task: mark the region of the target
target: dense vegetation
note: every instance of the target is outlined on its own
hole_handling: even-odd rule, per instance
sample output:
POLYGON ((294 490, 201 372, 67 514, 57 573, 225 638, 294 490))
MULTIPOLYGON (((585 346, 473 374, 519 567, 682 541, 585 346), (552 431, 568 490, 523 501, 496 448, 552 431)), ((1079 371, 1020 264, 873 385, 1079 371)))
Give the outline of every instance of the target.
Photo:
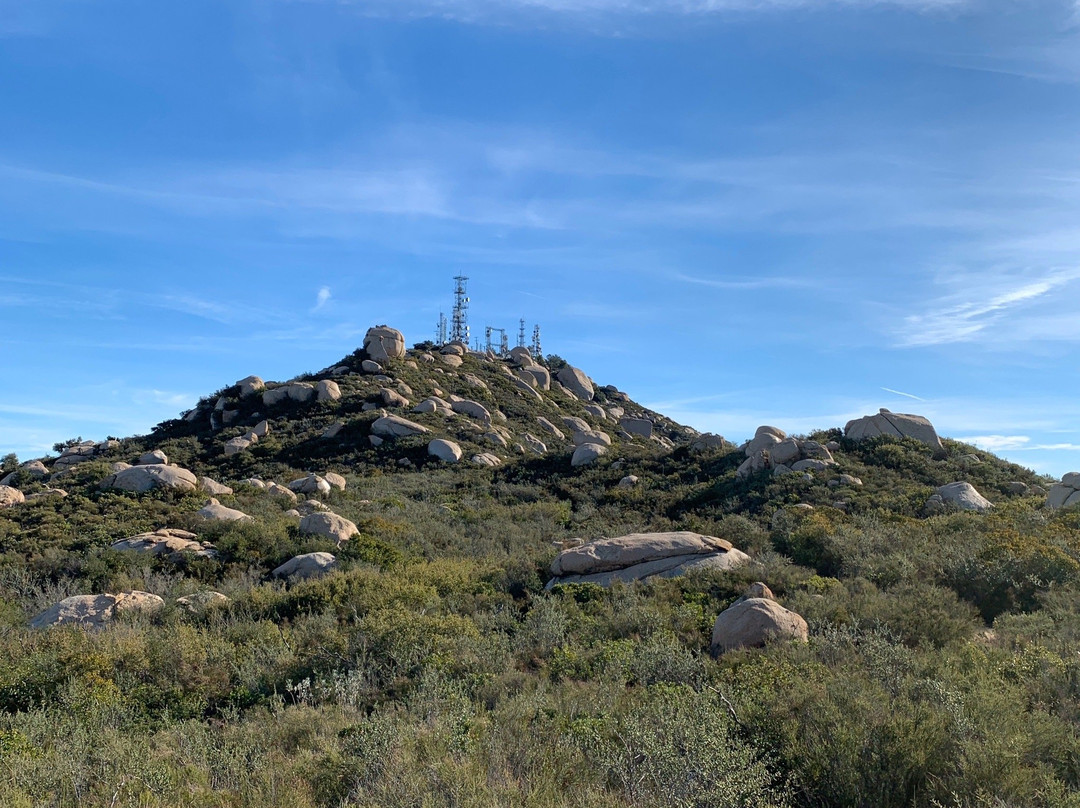
MULTIPOLYGON (((272 436, 241 456, 223 457, 220 442, 242 428, 214 432, 196 423, 169 421, 149 436, 122 441, 107 456, 76 466, 62 481, 69 494, 0 511, 0 806, 627 806, 1080 806, 1080 511, 1047 512, 1039 495, 1010 495, 1008 482, 1047 483, 1029 472, 949 440, 942 460, 916 441, 881 438, 855 445, 832 430, 812 437, 840 441, 836 469, 805 482, 799 475, 735 479, 743 455, 731 447, 693 453, 685 440, 672 451, 653 442, 623 442, 597 464, 571 470, 568 448, 491 469, 437 466, 419 438, 371 449, 360 377, 347 377, 342 402, 293 407, 277 415, 272 436), (256 474, 286 482, 308 470, 341 470, 350 484, 326 500, 362 532, 342 548, 300 533, 279 502, 244 484, 222 501, 255 516, 255 523, 198 524, 193 516, 206 494, 128 494, 97 489, 110 464, 159 446, 181 465, 232 482, 256 474), (727 538, 756 559, 751 567, 604 589, 587 583, 544 589, 556 539, 683 528, 727 538), (766 581, 781 601, 810 622, 811 642, 709 655, 713 619, 755 580, 766 581), (27 628, 27 619, 68 594, 126 590, 160 593, 169 605, 157 615, 127 615, 103 630, 27 628), (193 528, 219 548, 220 558, 171 561, 108 549, 114 539, 163 526, 193 528), (991 513, 922 513, 932 487, 957 480, 969 481, 997 505, 991 513), (342 568, 323 578, 287 586, 267 575, 281 561, 312 549, 337 552, 342 568), (208 587, 227 594, 232 602, 194 615, 174 606, 175 598, 208 587), (336 443, 316 440, 326 423, 352 417, 336 443), (862 487, 828 487, 841 472, 862 478, 862 487), (633 488, 616 485, 629 472, 641 479, 633 488)), ((573 409, 515 396, 502 377, 471 357, 464 368, 488 382, 484 395, 513 420, 573 409)), ((394 377, 419 390, 431 382, 422 368, 394 367, 394 377)), ((467 429, 454 437, 483 448, 467 429)), ((44 484, 20 478, 27 494, 44 484)))

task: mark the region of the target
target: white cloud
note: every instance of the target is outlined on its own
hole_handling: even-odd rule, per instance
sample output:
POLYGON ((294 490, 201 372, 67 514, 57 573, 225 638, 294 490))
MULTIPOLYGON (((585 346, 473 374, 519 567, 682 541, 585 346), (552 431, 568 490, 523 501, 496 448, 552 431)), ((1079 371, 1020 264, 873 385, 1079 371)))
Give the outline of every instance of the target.
POLYGON ((880 389, 886 392, 892 393, 892 394, 912 399, 919 401, 925 401, 925 399, 913 394, 908 393, 896 390, 886 387, 881 387, 880 389))
POLYGON ((332 296, 331 289, 327 286, 322 286, 318 291, 316 298, 316 302, 312 310, 313 312, 318 311, 324 307, 331 300, 332 296))
POLYGON ((979 436, 956 437, 956 440, 973 445, 988 451, 996 453, 1006 451, 1030 448, 1031 437, 1023 435, 983 435, 979 436))

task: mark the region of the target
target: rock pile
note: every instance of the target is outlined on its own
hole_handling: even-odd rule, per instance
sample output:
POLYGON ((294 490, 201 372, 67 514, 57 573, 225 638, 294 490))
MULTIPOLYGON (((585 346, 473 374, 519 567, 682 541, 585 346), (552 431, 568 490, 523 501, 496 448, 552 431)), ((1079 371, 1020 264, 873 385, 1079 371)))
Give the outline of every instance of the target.
POLYGON ((1065 475, 1060 482, 1051 487, 1047 497, 1046 506, 1052 509, 1074 506, 1080 504, 1080 472, 1072 472, 1065 475))
POLYGON ((787 436, 785 432, 775 427, 764 425, 757 429, 754 437, 742 447, 747 459, 738 467, 737 474, 738 478, 745 478, 762 471, 772 469, 775 476, 793 472, 806 472, 825 469, 833 463, 833 457, 829 449, 823 444, 810 440, 801 440, 787 436))
POLYGON ((116 541, 111 544, 111 549, 123 551, 133 551, 158 556, 166 556, 172 558, 180 557, 185 553, 191 553, 197 556, 211 558, 216 557, 216 551, 211 544, 199 541, 196 534, 178 529, 164 528, 153 532, 149 532, 116 541))
POLYGON ((315 552, 296 556, 275 569, 272 573, 273 577, 285 578, 291 581, 303 580, 322 576, 333 570, 337 565, 337 559, 333 554, 325 552, 315 552))
POLYGON ((126 468, 107 476, 100 484, 101 489, 115 489, 138 493, 144 493, 157 488, 171 489, 183 492, 196 490, 198 480, 195 474, 183 468, 158 464, 151 464, 126 468))
POLYGON ((668 577, 680 575, 692 569, 731 569, 750 561, 748 556, 723 539, 684 531, 673 532, 633 534, 588 542, 562 551, 551 564, 551 572, 555 577, 547 584, 548 588, 561 583, 593 582, 607 587, 617 581, 644 580, 655 576, 668 577))
POLYGON ((155 594, 134 590, 116 594, 84 595, 73 596, 63 600, 31 619, 30 624, 31 628, 45 628, 56 625, 73 624, 89 628, 100 628, 123 612, 156 612, 164 606, 164 600, 155 594))

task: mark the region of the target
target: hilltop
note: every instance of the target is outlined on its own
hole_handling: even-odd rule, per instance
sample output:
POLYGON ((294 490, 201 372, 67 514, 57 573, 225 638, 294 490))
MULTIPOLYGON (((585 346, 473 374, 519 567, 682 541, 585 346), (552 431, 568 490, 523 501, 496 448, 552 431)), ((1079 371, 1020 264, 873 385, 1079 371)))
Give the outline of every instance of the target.
POLYGON ((1077 805, 1080 657, 1080 511, 1069 506, 1080 480, 1054 481, 938 434, 925 418, 885 412, 795 437, 767 425, 741 447, 677 423, 559 358, 475 353, 461 344, 407 346, 400 331, 377 325, 357 351, 316 372, 277 382, 249 376, 202 398, 196 407, 142 436, 57 444, 58 457, 5 461, 0 529, 0 757, 13 774, 0 785, 4 805, 909 805, 1077 805), (736 642, 715 633, 751 606, 772 621, 774 636, 736 642))

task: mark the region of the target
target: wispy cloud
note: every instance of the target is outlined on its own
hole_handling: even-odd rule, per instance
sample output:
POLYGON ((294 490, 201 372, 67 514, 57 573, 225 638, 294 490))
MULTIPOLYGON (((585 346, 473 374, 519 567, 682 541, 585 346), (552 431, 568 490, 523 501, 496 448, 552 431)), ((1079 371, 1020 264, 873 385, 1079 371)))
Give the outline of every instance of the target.
POLYGON ((671 275, 672 279, 686 283, 733 291, 796 288, 800 289, 812 286, 820 287, 823 282, 819 279, 813 283, 804 278, 786 277, 766 277, 746 278, 724 277, 702 277, 676 272, 671 275))
POLYGON ((940 300, 927 312, 907 316, 898 335, 900 345, 907 347, 919 347, 973 341, 987 336, 991 329, 1016 312, 1080 278, 1080 270, 1053 271, 1038 279, 1014 280, 1010 288, 1003 288, 1000 280, 995 284, 992 278, 969 275, 958 277, 955 284, 970 287, 940 300))

